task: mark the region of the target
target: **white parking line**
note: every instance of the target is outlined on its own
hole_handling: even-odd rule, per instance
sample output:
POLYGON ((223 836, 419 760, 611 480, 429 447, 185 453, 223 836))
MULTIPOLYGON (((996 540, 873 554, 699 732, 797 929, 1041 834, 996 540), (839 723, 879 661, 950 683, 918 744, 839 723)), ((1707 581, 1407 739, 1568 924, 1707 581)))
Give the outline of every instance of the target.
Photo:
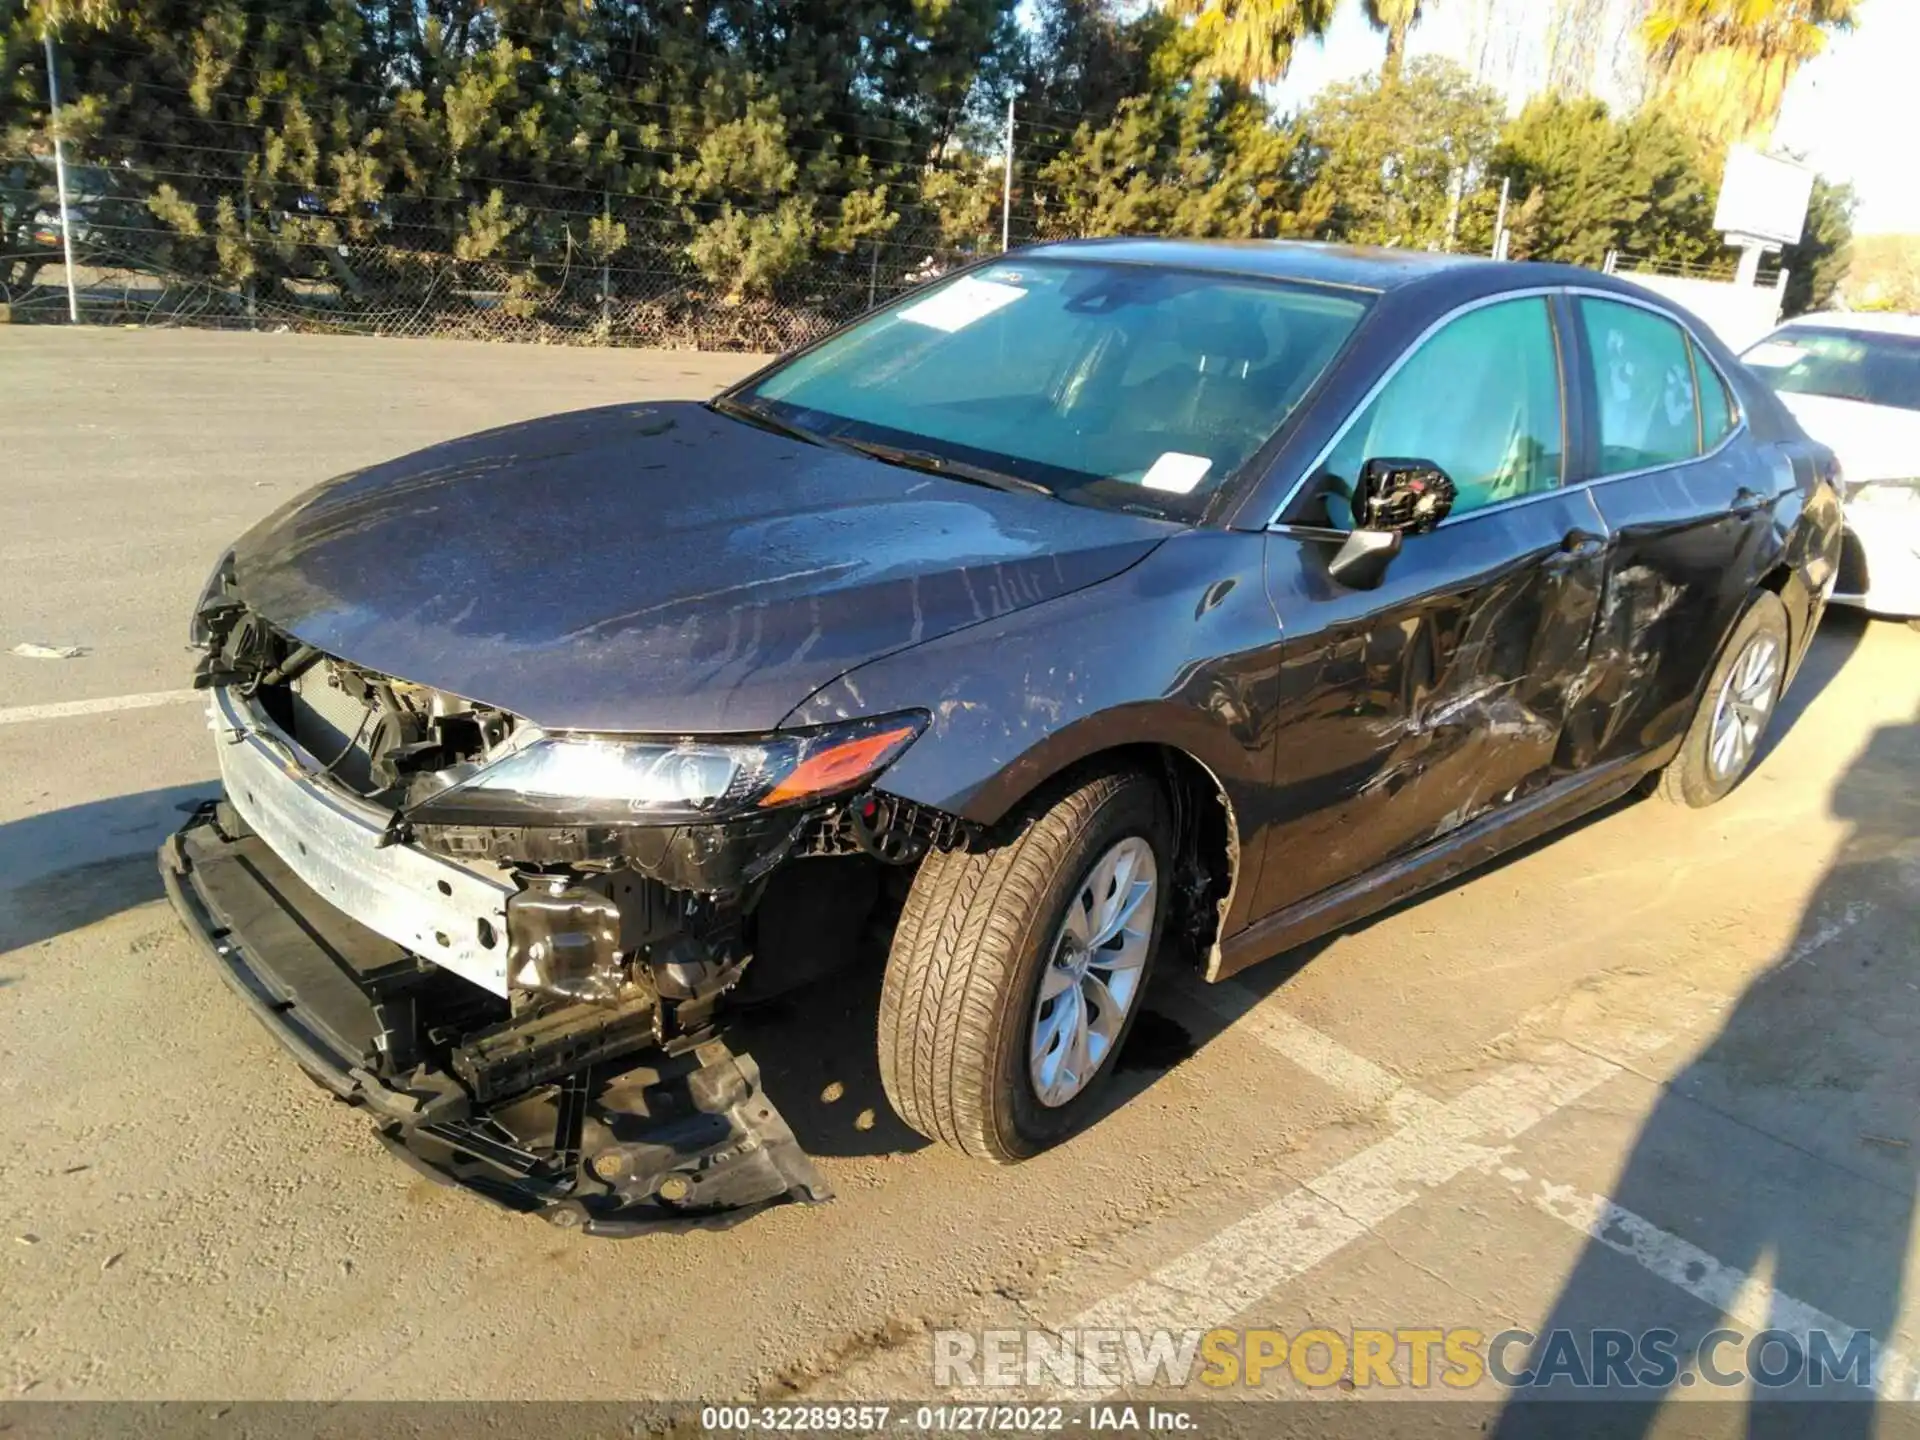
MULTIPOLYGON (((1634 1261, 1653 1274, 1718 1310, 1721 1314, 1753 1331, 1776 1327, 1802 1337, 1815 1330, 1824 1331, 1840 1346, 1855 1327, 1774 1288, 1760 1278, 1721 1262, 1708 1253, 1606 1198, 1542 1180, 1530 1187, 1516 1180, 1515 1187, 1539 1209, 1583 1235, 1634 1261)), ((1915 1400, 1920 1373, 1900 1351, 1875 1343, 1870 1368, 1877 1396, 1884 1400, 1915 1400)))
POLYGON ((201 691, 186 689, 0 709, 0 725, 78 717, 122 711, 152 708, 205 699, 201 691))
MULTIPOLYGON (((1391 1136, 1271 1202, 1055 1328, 1066 1337, 1089 1331, 1203 1331, 1225 1323, 1436 1189, 1470 1170, 1498 1175, 1534 1206, 1753 1330, 1776 1327, 1801 1336, 1821 1329, 1841 1343, 1854 1327, 1713 1256, 1604 1197, 1531 1176, 1506 1162, 1509 1143, 1557 1111, 1672 1042, 1674 1035, 1625 1025, 1575 1037, 1574 1045, 1551 1044, 1540 1062, 1511 1065, 1445 1105, 1399 1082, 1371 1061, 1230 981, 1228 993, 1216 1001, 1204 990, 1185 993, 1313 1074, 1365 1104, 1386 1103, 1400 1126, 1391 1136)), ((1881 1399, 1920 1399, 1920 1367, 1896 1349, 1875 1343, 1871 1370, 1881 1399)), ((1712 1019, 1725 1002, 1687 990, 1663 1007, 1691 1029, 1712 1019)), ((1047 1398, 1093 1400, 1114 1392, 1105 1388, 1057 1387, 1044 1391, 1047 1398)), ((1509 1034, 1524 1034, 1541 1016, 1529 1012, 1509 1034)))
MULTIPOLYGON (((1405 1088, 1398 1077, 1328 1035, 1303 1022, 1272 1001, 1231 980, 1210 984, 1197 980, 1180 988, 1180 998, 1203 1008, 1247 1037, 1256 1039, 1333 1088, 1369 1106, 1392 1102, 1422 1102, 1427 1098, 1405 1088)), ((1419 1117, 1395 1115, 1403 1121, 1419 1117)))
MULTIPOLYGON (((1570 1046, 1550 1045, 1539 1061, 1512 1064, 1406 1127, 1257 1210, 1138 1281, 1106 1297, 1061 1326, 1063 1332, 1132 1329, 1205 1330, 1233 1319, 1284 1283, 1308 1271, 1442 1185, 1473 1169, 1491 1173, 1506 1157, 1506 1145, 1565 1106, 1623 1072, 1614 1062, 1570 1046)), ((1094 1400, 1107 1391, 1061 1388, 1046 1391, 1048 1398, 1094 1400)), ((1668 1037, 1646 1037, 1655 1049, 1668 1037)))
MULTIPOLYGON (((1527 1012, 1486 1046, 1524 1045, 1532 1058, 1508 1065, 1447 1103, 1427 1095, 1285 1011, 1278 999, 1229 982, 1219 987, 1174 985, 1164 995, 1176 1006, 1208 1010, 1233 1022, 1226 1034, 1252 1037, 1356 1101, 1381 1109, 1395 1130, 1376 1144, 1269 1202, 1169 1261, 1057 1324, 1023 1303, 1013 1324, 1043 1326, 1071 1348, 1085 1335, 1173 1333, 1193 1335, 1223 1325, 1469 1171, 1486 1174, 1588 1238, 1596 1239, 1749 1329, 1824 1330, 1841 1346, 1854 1327, 1766 1284, 1608 1200, 1531 1176, 1510 1158, 1515 1140, 1612 1078, 1639 1073, 1639 1064, 1687 1034, 1699 1034, 1722 1022, 1732 997, 1679 984, 1632 987, 1633 1010, 1661 1016, 1661 1029, 1560 999, 1527 1012)), ((922 1393, 930 1373, 927 1351, 902 1345, 838 1369, 819 1393, 850 1397, 875 1393, 922 1393)), ((1920 1398, 1920 1364, 1890 1347, 1874 1347, 1875 1390, 1884 1398, 1920 1398)), ((1092 1401, 1114 1392, 1088 1385, 1023 1388, 1022 1397, 1092 1401)), ((942 1399, 1012 1399, 1005 1390, 949 1386, 942 1399)), ((1082 1351, 1084 1378, 1097 1357, 1082 1351)))

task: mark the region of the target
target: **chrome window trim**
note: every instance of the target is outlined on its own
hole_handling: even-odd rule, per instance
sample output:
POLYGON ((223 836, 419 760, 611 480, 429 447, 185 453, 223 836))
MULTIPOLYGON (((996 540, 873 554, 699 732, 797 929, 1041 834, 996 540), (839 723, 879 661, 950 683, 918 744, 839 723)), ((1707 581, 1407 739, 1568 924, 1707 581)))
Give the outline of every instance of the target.
MULTIPOLYGON (((1327 443, 1303 469, 1302 474, 1280 501, 1264 529, 1275 533, 1291 533, 1299 528, 1282 522, 1281 518, 1371 404, 1419 350, 1441 329, 1469 313, 1507 301, 1561 295, 1572 297, 1588 296, 1641 308, 1676 325, 1719 378, 1733 408, 1735 422, 1718 445, 1700 455, 1636 470, 1592 476, 1545 491, 1471 511, 1457 518, 1464 520, 1552 495, 1662 472, 1716 457, 1747 430, 1747 414, 1737 391, 1691 325, 1681 316, 1659 304, 1629 294, 1595 287, 1559 285, 1515 289, 1465 302, 1437 318, 1412 341, 1355 405, 1327 443)), ((1562 424, 1566 423, 1565 395, 1562 391, 1562 424)), ((1452 516, 1435 529, 1455 523, 1452 516)), ((1584 356, 1577 363, 1591 364, 1584 356)))
MULTIPOLYGON (((1553 489, 1538 491, 1452 515, 1435 526, 1432 533, 1532 504, 1555 498, 1563 498, 1578 492, 1583 486, 1564 484, 1553 489)), ((1304 538, 1324 537, 1327 528, 1276 521, 1268 527, 1268 533, 1304 538)), ((1611 531, 1602 517, 1599 521, 1601 529, 1610 535, 1611 531)))

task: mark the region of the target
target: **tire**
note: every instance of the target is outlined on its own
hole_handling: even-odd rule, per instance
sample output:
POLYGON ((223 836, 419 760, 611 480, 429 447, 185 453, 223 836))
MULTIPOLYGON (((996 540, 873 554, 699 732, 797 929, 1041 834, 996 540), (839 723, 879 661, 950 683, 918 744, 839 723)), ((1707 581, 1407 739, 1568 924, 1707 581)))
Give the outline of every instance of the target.
POLYGON ((1661 772, 1657 789, 1669 802, 1700 809, 1717 802, 1737 787, 1757 756, 1782 694, 1789 653, 1787 611, 1777 596, 1764 591, 1756 594, 1731 635, 1702 692, 1701 699, 1678 754, 1661 772), (1740 733, 1730 739, 1729 723, 1740 733), (1770 659, 1759 658, 1770 644, 1770 659))
MULTIPOLYGON (((1061 1142, 1090 1121, 1141 1004, 1161 938, 1172 872, 1172 824, 1162 787, 1143 773, 1125 771, 1087 776, 1044 795, 1006 823, 993 845, 977 851, 932 852, 923 861, 903 910, 886 967, 878 1023, 878 1064, 888 1099, 909 1127, 974 1157, 1008 1165, 1061 1142), (1128 972, 1134 975, 1117 1027, 1069 1098, 1043 1101, 1034 1056, 1042 1029, 1091 994, 1114 998, 1128 972), (1150 886, 1115 942, 1091 952, 1070 941, 1069 907, 1091 893, 1097 867, 1112 861, 1125 869, 1105 891, 1114 897, 1124 877, 1129 895, 1139 893, 1141 842, 1154 864, 1150 886), (1094 990, 1076 976, 1075 965, 1094 967, 1083 973, 1112 981, 1113 990, 1094 990), (1125 955, 1125 967, 1102 971, 1097 957, 1125 955), (1076 992, 1043 999, 1042 982, 1076 992), (1152 914, 1143 925, 1137 910, 1151 906, 1152 914), (1146 950, 1133 968, 1143 932, 1146 950)), ((1063 1090, 1074 1069, 1063 1058, 1048 1071, 1063 1090)), ((1089 1002, 1076 1014, 1101 1018, 1103 1006, 1089 1002)))

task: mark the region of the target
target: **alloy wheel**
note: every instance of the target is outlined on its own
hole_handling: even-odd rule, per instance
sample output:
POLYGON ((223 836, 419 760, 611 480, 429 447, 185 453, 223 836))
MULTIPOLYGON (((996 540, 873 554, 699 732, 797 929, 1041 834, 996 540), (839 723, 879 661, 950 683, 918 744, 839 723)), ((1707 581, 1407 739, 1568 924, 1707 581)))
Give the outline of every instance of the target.
POLYGON ((1030 1076, 1039 1101, 1052 1109, 1066 1104, 1082 1092, 1108 1059, 1139 992, 1157 913, 1157 865, 1150 844, 1134 835, 1120 840, 1103 854, 1077 884, 1040 979, 1030 1041, 1030 1076))
POLYGON ((1752 757, 1776 697, 1780 650, 1772 637, 1762 633, 1753 638, 1731 668, 1716 700, 1708 748, 1709 765, 1715 778, 1723 781, 1741 772, 1752 757))

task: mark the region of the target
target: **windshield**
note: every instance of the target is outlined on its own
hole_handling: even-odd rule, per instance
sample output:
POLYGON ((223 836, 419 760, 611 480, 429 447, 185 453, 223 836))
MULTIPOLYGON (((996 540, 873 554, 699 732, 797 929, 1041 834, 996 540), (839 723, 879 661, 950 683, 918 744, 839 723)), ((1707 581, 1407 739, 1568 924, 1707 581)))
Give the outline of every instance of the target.
POLYGON ((1045 486, 1067 500, 1179 517, 1196 516, 1209 495, 1277 430, 1353 329, 1367 303, 1354 295, 1249 278, 1111 264, 1014 259, 983 268, 907 298, 789 362, 735 398, 826 439, 910 450, 1045 486))
POLYGON ((1809 327, 1790 327, 1779 331, 1741 356, 1775 391, 1841 398, 1886 407, 1920 411, 1920 336, 1809 327))

